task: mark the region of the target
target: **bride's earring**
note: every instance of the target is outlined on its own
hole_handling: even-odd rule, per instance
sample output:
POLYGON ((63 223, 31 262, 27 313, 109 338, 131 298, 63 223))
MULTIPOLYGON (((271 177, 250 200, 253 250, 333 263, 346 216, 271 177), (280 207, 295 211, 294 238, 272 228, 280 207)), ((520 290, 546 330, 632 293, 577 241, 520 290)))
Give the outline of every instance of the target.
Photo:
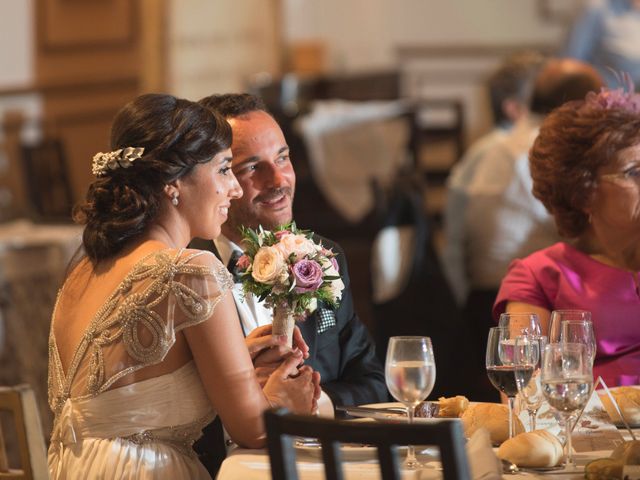
POLYGON ((178 206, 179 203, 178 194, 179 193, 175 192, 172 195, 171 202, 174 206, 178 206))

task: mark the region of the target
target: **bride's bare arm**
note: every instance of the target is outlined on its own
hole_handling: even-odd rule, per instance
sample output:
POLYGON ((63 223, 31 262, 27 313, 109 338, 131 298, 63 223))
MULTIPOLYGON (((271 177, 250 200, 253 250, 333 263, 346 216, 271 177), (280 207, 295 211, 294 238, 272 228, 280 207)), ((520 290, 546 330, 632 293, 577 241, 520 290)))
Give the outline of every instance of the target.
POLYGON ((269 380, 263 392, 256 378, 253 365, 241 331, 236 308, 231 294, 226 292, 209 319, 199 324, 183 330, 207 393, 214 407, 232 438, 239 444, 247 447, 256 448, 264 445, 264 427, 262 417, 263 412, 273 404, 285 406, 299 413, 310 413, 314 407, 317 381, 310 369, 301 369, 300 375, 291 379, 289 375, 297 372, 296 366, 302 359, 301 355, 284 362, 269 380))

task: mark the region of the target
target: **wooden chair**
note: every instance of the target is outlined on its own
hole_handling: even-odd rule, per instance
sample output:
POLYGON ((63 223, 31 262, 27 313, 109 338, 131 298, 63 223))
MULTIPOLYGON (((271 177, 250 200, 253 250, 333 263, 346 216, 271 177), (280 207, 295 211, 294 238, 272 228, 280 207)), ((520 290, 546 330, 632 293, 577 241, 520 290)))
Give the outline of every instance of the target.
POLYGON ((267 443, 271 466, 272 479, 298 480, 293 442, 293 436, 310 437, 317 438, 321 444, 326 480, 342 480, 344 476, 341 463, 340 443, 362 443, 376 445, 382 480, 400 480, 399 462, 395 446, 408 444, 421 445, 434 445, 439 447, 444 479, 470 480, 470 471, 466 455, 465 444, 462 427, 459 422, 443 421, 426 424, 360 423, 294 415, 280 409, 265 412, 265 421, 267 433, 267 443))
POLYGON ((34 394, 31 388, 27 384, 10 387, 0 387, 0 411, 10 411, 15 427, 15 437, 11 438, 2 435, 0 430, 0 480, 13 479, 44 479, 48 478, 47 456, 42 428, 34 394), (20 468, 13 468, 9 465, 5 451, 5 441, 8 446, 12 443, 17 444, 20 461, 20 468))
POLYGON ((65 152, 62 142, 56 138, 46 138, 35 144, 22 146, 22 152, 25 180, 27 184, 27 191, 35 220, 52 221, 71 221, 71 211, 73 203, 73 198, 65 152))

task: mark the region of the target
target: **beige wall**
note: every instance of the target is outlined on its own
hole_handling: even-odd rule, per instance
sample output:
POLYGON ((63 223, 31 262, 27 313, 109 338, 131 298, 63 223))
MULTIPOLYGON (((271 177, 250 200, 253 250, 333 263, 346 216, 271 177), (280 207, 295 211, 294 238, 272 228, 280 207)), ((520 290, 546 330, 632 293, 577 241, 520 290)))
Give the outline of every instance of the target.
POLYGON ((0 43, 0 88, 27 84, 33 81, 34 75, 34 64, 33 45, 34 41, 33 26, 33 0, 0 0, 0 31, 3 39, 0 43))
POLYGON ((280 26, 278 14, 279 0, 169 0, 167 20, 168 24, 168 89, 174 94, 195 100, 210 94, 243 90, 250 79, 261 72, 274 75, 280 72, 280 26))

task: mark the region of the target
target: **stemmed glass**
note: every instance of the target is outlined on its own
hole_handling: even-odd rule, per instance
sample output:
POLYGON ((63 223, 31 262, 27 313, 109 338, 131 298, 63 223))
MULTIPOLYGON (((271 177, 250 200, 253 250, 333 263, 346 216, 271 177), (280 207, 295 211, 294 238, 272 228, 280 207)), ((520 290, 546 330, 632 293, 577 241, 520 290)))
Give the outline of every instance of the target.
POLYGON ((544 398, 540 378, 542 356, 546 342, 546 336, 526 335, 516 338, 514 355, 516 366, 515 375, 516 383, 519 395, 529 415, 530 421, 530 431, 536 430, 536 416, 538 411, 542 405, 544 398), (521 365, 525 367, 518 367, 521 365))
POLYGON ((536 313, 524 312, 505 312, 500 315, 498 326, 501 327, 508 327, 511 331, 521 335, 541 335, 541 330, 539 318, 536 313))
POLYGON ((541 370, 541 378, 544 395, 549 403, 564 419, 566 440, 565 445, 566 452, 565 457, 565 469, 575 469, 572 453, 571 430, 571 420, 575 414, 584 408, 590 396, 593 384, 591 360, 588 355, 586 346, 581 343, 552 343, 545 346, 541 370))
MULTIPOLYGON (((394 398, 406 406, 409 425, 413 422, 415 407, 430 394, 435 382, 436 371, 433 350, 430 338, 415 336, 390 337, 386 358, 385 369, 385 380, 388 388, 394 398)), ((415 469, 421 467, 415 456, 414 447, 408 446, 407 456, 403 466, 409 469, 415 469)))
POLYGON ((486 366, 487 374, 494 387, 507 396, 508 400, 509 422, 509 438, 514 437, 514 421, 513 414, 515 397, 518 392, 516 381, 515 372, 520 369, 522 377, 530 376, 533 371, 533 366, 525 363, 521 364, 516 364, 515 351, 515 342, 519 335, 511 330, 507 327, 494 327, 489 330, 486 355, 486 366))
POLYGON ((582 310, 554 310, 551 314, 550 320, 549 337, 549 343, 581 343, 585 345, 592 367, 595 358, 596 350, 596 341, 590 312, 582 310))

